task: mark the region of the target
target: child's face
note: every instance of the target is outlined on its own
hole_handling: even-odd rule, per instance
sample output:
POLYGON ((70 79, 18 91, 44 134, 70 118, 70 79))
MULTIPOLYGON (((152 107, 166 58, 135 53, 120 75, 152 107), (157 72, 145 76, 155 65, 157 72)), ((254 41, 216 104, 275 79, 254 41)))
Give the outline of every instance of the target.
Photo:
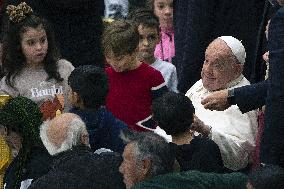
POLYGON ((154 59, 154 52, 155 48, 158 43, 160 39, 159 34, 156 27, 150 27, 144 26, 140 24, 138 27, 139 35, 140 36, 138 50, 138 55, 139 59, 146 62, 150 63, 152 63, 147 61, 154 59))
POLYGON ((124 55, 122 55, 118 57, 111 53, 107 55, 106 56, 106 60, 109 65, 117 72, 121 72, 128 71, 132 70, 136 68, 137 61, 136 56, 137 58, 137 52, 133 52, 135 53, 124 55))
POLYGON ((48 44, 47 37, 46 33, 42 26, 37 26, 39 27, 35 28, 28 27, 25 32, 21 34, 21 48, 24 55, 26 59, 27 64, 32 65, 37 65, 43 61, 47 53, 48 48, 48 44))
POLYGON ((169 28, 173 26, 173 0, 154 0, 154 12, 159 19, 160 24, 161 28, 169 28))

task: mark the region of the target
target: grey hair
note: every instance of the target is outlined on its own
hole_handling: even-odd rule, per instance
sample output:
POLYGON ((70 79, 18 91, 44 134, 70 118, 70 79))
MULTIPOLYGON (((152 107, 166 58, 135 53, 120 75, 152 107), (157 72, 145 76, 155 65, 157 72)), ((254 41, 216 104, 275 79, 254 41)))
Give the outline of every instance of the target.
POLYGON ((72 149, 72 147, 77 145, 81 143, 81 136, 85 133, 87 133, 87 131, 85 123, 78 117, 74 117, 68 124, 67 136, 65 140, 64 140, 59 148, 54 145, 49 139, 46 132, 51 122, 50 120, 43 122, 40 128, 40 137, 44 145, 48 151, 50 155, 55 155, 61 152, 66 151, 70 149, 72 149))
POLYGON ((133 144, 133 155, 136 161, 138 168, 141 164, 142 160, 146 159, 150 159, 151 163, 151 166, 149 171, 148 176, 151 177, 162 174, 165 174, 173 171, 173 166, 175 161, 175 157, 171 150, 170 146, 164 138, 152 132, 143 132, 139 133, 131 132, 126 130, 122 132, 121 137, 125 142, 129 144, 133 144))

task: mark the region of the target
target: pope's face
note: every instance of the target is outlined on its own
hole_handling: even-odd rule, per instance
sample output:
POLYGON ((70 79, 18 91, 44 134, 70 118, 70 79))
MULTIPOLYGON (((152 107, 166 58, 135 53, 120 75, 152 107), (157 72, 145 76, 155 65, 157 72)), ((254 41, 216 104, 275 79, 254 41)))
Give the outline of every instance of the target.
POLYGON ((227 88, 228 84, 235 79, 241 74, 242 70, 242 65, 236 63, 236 61, 234 55, 233 55, 231 50, 224 41, 217 39, 210 44, 206 50, 205 55, 205 59, 202 70, 201 74, 203 85, 205 88, 211 91, 219 90, 227 88))

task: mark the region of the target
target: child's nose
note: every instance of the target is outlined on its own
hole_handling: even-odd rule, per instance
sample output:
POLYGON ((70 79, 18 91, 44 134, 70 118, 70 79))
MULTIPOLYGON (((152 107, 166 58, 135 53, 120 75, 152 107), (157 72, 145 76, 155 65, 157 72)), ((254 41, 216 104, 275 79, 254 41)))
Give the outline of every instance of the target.
POLYGON ((143 40, 143 45, 148 46, 149 44, 148 40, 146 39, 143 40))
POLYGON ((168 5, 165 9, 165 14, 170 15, 172 15, 173 11, 171 7, 169 6, 168 5))
POLYGON ((36 44, 36 49, 42 49, 42 45, 39 43, 36 44))

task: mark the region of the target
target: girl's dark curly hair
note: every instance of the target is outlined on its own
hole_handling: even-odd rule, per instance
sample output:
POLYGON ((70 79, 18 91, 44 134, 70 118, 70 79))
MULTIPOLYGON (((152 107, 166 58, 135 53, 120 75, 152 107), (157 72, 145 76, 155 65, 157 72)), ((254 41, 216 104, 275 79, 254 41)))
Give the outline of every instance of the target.
POLYGON ((27 160, 28 160, 31 152, 34 147, 39 147, 44 149, 43 143, 41 141, 39 133, 40 131, 40 126, 42 122, 42 115, 39 108, 36 103, 29 99, 25 97, 20 97, 20 96, 12 99, 4 105, 3 109, 0 109, 0 124, 6 127, 8 131, 12 131, 16 132, 20 135, 22 139, 22 143, 21 148, 18 155, 19 162, 18 166, 16 170, 16 177, 11 184, 14 188, 19 188, 22 178, 22 170, 25 168, 27 160))
POLYGON ((14 87, 14 79, 21 71, 26 65, 26 58, 22 52, 21 45, 21 38, 22 34, 26 32, 30 28, 34 28, 41 27, 45 30, 47 37, 48 43, 48 47, 47 54, 43 61, 44 69, 48 75, 47 81, 48 80, 53 78, 58 81, 63 81, 58 71, 57 61, 61 58, 55 44, 54 34, 52 30, 50 25, 46 21, 46 20, 34 14, 32 14, 27 16, 24 20, 19 23, 9 22, 8 31, 4 34, 3 49, 3 58, 2 56, 3 67, 2 68, 6 77, 6 84, 11 87, 14 87))

